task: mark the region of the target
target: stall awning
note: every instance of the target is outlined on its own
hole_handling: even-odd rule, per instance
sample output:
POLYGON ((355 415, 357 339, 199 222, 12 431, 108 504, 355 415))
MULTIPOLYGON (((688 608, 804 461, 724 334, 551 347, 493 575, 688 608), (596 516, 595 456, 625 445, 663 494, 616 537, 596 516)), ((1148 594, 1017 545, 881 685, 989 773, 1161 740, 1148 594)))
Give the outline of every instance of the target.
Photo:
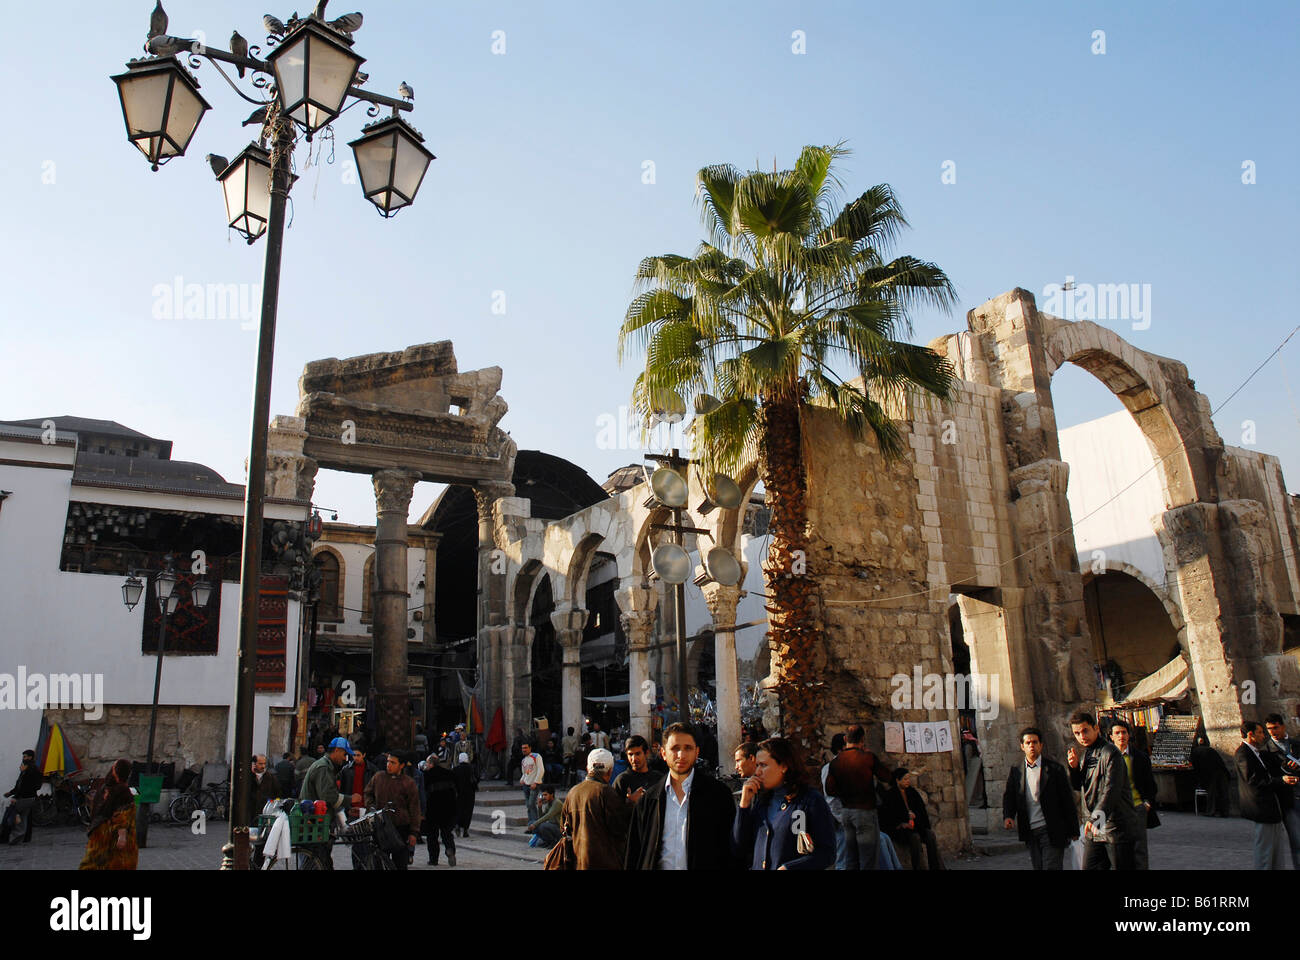
POLYGON ((1175 701, 1183 698, 1189 691, 1189 676, 1187 662, 1179 656, 1142 680, 1129 692, 1121 706, 1133 705, 1158 701, 1175 701))

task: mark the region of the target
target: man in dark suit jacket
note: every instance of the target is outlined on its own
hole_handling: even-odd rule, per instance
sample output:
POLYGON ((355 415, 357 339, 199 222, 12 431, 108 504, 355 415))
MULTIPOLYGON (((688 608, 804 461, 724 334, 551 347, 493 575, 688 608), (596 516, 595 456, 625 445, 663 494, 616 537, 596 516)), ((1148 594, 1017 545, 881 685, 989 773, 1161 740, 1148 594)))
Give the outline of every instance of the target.
POLYGON ((1266 748, 1267 734, 1263 725, 1255 721, 1244 721, 1241 726, 1243 742, 1234 755, 1238 781, 1241 815, 1255 823, 1254 840, 1254 865, 1256 870, 1280 870, 1286 868, 1287 837, 1283 825, 1284 814, 1294 804, 1290 788, 1300 782, 1300 778, 1284 774, 1278 757, 1266 748))
POLYGON ((1086 711, 1078 710, 1070 718, 1071 732, 1082 753, 1075 747, 1069 748, 1070 784, 1080 791, 1084 815, 1087 819, 1084 840, 1086 870, 1135 870, 1134 843, 1140 819, 1133 803, 1131 786, 1123 757, 1113 745, 1102 740, 1094 717, 1086 711))
MULTIPOLYGON (((1266 746, 1280 759, 1283 774, 1300 774, 1300 764, 1286 758, 1300 758, 1300 741, 1293 737, 1288 737, 1284 719, 1281 714, 1275 713, 1266 716, 1265 725, 1269 738, 1266 746)), ((1283 824, 1288 837, 1294 869, 1300 870, 1300 785, 1291 787, 1293 804, 1283 817, 1283 824)))
POLYGON ((628 870, 682 869, 693 870, 717 870, 738 868, 731 851, 731 836, 735 813, 735 804, 730 789, 695 766, 700 750, 691 724, 673 723, 664 730, 664 756, 669 768, 668 775, 649 784, 634 810, 628 836, 625 865, 628 870))
POLYGON ((1027 727, 1020 732, 1020 744, 1025 758, 1009 770, 1003 796, 1004 829, 1018 828, 1019 838, 1026 843, 1034 870, 1062 870, 1064 849, 1078 834, 1078 815, 1067 771, 1063 765, 1042 755, 1042 737, 1039 728, 1027 727))
POLYGON ((1134 806, 1138 814, 1135 826, 1134 850, 1135 868, 1139 870, 1149 869, 1147 831, 1160 825, 1155 806, 1157 789, 1149 756, 1131 744, 1131 730, 1124 720, 1116 720, 1111 725, 1110 740, 1123 756, 1129 777, 1134 806))

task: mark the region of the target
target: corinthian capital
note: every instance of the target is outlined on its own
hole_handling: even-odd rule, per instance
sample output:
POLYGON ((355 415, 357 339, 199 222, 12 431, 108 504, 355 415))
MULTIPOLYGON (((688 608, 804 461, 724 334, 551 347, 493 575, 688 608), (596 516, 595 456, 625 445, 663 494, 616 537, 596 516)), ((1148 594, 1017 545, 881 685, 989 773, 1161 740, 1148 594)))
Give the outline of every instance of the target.
POLYGON ((480 523, 491 522, 493 506, 500 498, 514 496, 515 490, 513 484, 493 481, 478 484, 473 489, 480 523))
POLYGON ((421 479, 421 473, 417 471, 396 469, 377 471, 373 476, 373 482, 378 513, 398 512, 404 516, 408 513, 415 483, 421 479))

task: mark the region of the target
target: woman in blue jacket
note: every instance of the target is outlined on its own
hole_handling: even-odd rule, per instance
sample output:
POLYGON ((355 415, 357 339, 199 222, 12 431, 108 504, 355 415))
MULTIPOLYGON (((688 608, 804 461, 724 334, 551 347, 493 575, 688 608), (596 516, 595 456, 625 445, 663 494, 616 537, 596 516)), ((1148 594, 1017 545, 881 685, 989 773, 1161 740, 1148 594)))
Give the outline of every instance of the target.
POLYGON ((805 768, 798 759, 791 743, 783 738, 771 738, 757 745, 756 773, 744 783, 732 834, 732 854, 755 870, 819 870, 831 867, 835 860, 835 836, 831 813, 824 798, 808 785, 805 768))

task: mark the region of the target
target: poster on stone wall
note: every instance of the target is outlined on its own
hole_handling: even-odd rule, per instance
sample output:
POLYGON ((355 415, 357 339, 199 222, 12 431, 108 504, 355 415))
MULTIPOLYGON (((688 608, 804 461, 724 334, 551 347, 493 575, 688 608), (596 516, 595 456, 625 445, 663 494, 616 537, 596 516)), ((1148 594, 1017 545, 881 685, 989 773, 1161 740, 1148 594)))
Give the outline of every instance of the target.
POLYGON ((921 730, 922 724, 913 722, 906 722, 903 724, 904 730, 905 753, 921 753, 921 730))
POLYGON ((936 742, 936 752, 949 752, 952 748, 951 730, 948 721, 943 721, 935 724, 936 742))
POLYGON ((886 721, 884 725, 885 744, 884 748, 887 753, 898 753, 905 752, 904 725, 900 722, 894 722, 886 721))

